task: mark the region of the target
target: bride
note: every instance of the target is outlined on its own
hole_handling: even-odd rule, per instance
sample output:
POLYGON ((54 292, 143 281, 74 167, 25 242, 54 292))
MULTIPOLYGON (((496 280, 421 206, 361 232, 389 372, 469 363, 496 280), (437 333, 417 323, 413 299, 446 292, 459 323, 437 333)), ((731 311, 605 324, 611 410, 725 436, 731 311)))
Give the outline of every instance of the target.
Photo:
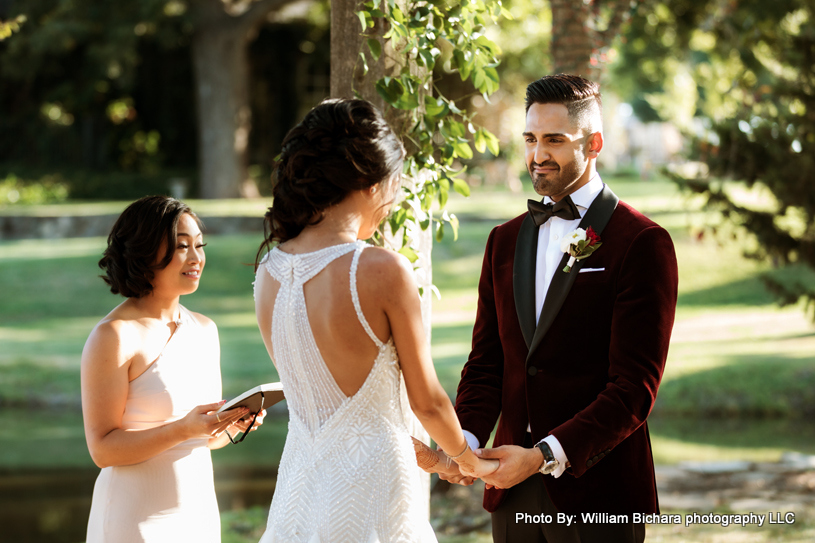
POLYGON ((420 302, 411 266, 403 256, 359 241, 370 238, 389 211, 399 190, 404 149, 376 109, 364 100, 327 100, 312 110, 285 138, 278 164, 273 205, 266 214, 267 235, 261 251, 277 242, 258 265, 255 287, 256 311, 260 332, 282 380, 290 412, 289 430, 263 542, 414 542, 437 541, 421 507, 419 470, 400 404, 400 371, 403 375, 411 408, 435 442, 452 456, 422 447, 423 466, 434 471, 453 459, 463 474, 478 477, 491 473, 497 465, 480 459, 468 447, 454 410, 434 371, 421 321, 420 302))

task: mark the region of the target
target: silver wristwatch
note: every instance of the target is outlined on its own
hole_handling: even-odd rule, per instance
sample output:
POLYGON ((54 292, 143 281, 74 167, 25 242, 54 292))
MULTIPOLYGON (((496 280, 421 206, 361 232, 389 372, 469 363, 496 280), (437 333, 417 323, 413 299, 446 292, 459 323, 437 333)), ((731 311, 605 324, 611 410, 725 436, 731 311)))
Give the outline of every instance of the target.
POLYGON ((550 446, 544 441, 542 441, 535 445, 542 452, 544 460, 539 469, 539 472, 545 475, 551 474, 559 467, 560 463, 555 457, 551 450, 550 446))

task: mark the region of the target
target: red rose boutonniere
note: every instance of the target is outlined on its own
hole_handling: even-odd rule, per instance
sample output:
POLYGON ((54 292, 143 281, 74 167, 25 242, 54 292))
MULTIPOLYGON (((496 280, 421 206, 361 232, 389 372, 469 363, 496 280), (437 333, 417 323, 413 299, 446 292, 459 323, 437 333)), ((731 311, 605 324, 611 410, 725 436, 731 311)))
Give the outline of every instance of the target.
POLYGON ((561 242, 561 250, 565 253, 569 254, 570 258, 566 266, 563 270, 566 273, 570 273, 572 267, 576 261, 585 259, 589 256, 602 245, 599 235, 590 227, 586 230, 578 228, 563 238, 561 242))

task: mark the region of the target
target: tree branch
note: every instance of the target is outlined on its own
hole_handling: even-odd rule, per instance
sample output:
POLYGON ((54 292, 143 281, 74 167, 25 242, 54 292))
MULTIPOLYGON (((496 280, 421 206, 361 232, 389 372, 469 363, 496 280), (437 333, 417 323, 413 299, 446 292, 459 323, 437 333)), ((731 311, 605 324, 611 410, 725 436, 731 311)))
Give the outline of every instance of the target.
POLYGON ((638 2, 629 2, 625 0, 616 0, 607 4, 612 11, 612 14, 609 20, 608 27, 600 33, 601 43, 611 44, 615 38, 620 27, 630 16, 634 10, 638 2))
POLYGON ((247 30, 252 28, 258 24, 272 11, 295 0, 255 0, 247 9, 238 16, 238 23, 247 30))

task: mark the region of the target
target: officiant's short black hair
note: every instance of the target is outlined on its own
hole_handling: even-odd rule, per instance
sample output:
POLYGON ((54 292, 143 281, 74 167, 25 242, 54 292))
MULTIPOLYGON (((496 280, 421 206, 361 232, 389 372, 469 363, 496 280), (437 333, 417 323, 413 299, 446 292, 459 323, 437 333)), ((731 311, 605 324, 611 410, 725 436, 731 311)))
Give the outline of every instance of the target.
POLYGON ((547 104, 552 103, 565 105, 571 120, 579 127, 591 133, 602 131, 602 103, 599 84, 579 76, 563 73, 559 74, 546 76, 528 85, 526 92, 526 112, 534 103, 547 104))
POLYGON ((153 289, 152 281, 155 271, 165 268, 172 259, 177 242, 177 230, 180 217, 185 213, 190 215, 203 230, 203 224, 188 205, 174 198, 162 196, 146 196, 129 205, 121 214, 112 228, 107 241, 107 247, 98 265, 105 273, 100 276, 110 287, 112 293, 134 298, 141 298, 151 293, 153 289), (159 255, 162 242, 166 242, 165 254, 159 255))

